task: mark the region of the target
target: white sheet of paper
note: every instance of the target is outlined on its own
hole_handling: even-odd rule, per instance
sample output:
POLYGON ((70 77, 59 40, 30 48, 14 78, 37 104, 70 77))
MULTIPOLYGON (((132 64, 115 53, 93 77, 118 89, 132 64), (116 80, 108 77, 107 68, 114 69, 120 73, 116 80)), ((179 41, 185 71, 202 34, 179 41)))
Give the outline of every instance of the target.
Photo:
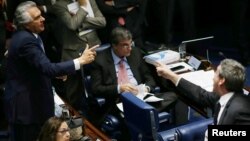
POLYGON ((119 110, 123 112, 124 112, 123 109, 123 105, 121 101, 120 103, 118 103, 116 104, 119 110))
POLYGON ((196 71, 180 74, 180 76, 181 76, 185 79, 195 84, 200 86, 204 89, 206 89, 206 90, 211 92, 213 89, 213 84, 214 70, 207 71, 201 70, 197 71, 196 71))
POLYGON ((161 98, 159 98, 153 95, 143 100, 146 102, 158 102, 164 100, 161 98))
POLYGON ((79 9, 79 7, 80 7, 78 2, 77 1, 72 3, 71 3, 67 5, 68 10, 72 13, 76 14, 79 9))

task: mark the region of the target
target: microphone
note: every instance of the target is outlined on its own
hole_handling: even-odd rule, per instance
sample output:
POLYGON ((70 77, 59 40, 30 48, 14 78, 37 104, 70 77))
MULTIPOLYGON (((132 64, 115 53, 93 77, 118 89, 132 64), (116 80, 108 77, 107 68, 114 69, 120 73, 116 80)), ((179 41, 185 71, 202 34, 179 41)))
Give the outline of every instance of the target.
POLYGON ((215 37, 213 36, 207 36, 209 37, 199 38, 190 40, 182 41, 182 44, 186 43, 199 41, 204 40, 211 39, 215 37))
MULTIPOLYGON (((197 38, 195 39, 182 41, 178 47, 178 48, 180 55, 181 59, 184 60, 185 60, 186 52, 186 44, 191 42, 195 42, 205 40, 214 38, 214 36, 207 36, 209 37, 197 38)), ((208 52, 207 50, 207 57, 209 60, 208 52)))
POLYGON ((227 58, 224 54, 224 53, 220 51, 218 53, 220 57, 221 55, 224 59, 228 59, 227 58))

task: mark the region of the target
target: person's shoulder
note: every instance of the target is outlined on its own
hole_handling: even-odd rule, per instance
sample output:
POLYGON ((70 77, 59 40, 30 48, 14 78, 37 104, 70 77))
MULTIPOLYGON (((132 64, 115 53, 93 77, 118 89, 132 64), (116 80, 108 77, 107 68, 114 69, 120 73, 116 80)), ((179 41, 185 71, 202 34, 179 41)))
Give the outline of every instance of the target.
POLYGON ((249 108, 250 104, 250 96, 248 95, 246 95, 242 93, 236 93, 234 99, 235 99, 235 103, 237 103, 241 105, 248 105, 249 108))
POLYGON ((97 56, 101 56, 99 57, 104 56, 105 56, 109 54, 111 54, 111 48, 108 48, 101 51, 98 51, 97 54, 97 56))
POLYGON ((96 57, 95 62, 105 62, 106 59, 107 61, 107 58, 112 57, 111 52, 111 50, 110 49, 107 49, 97 52, 97 56, 96 57))
POLYGON ((31 35, 33 34, 25 30, 19 30, 21 31, 17 31, 13 34, 12 39, 18 39, 23 40, 29 38, 34 38, 34 35, 31 35))
POLYGON ((132 51, 130 52, 138 54, 142 54, 142 50, 138 47, 133 47, 132 51))

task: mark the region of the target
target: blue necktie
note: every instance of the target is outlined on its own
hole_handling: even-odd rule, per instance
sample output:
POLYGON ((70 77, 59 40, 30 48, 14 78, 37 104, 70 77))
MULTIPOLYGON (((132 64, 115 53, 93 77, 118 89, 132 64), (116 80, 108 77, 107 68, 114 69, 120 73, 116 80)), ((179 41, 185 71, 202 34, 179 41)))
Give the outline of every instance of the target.
POLYGON ((39 35, 37 38, 39 42, 41 49, 42 47, 43 52, 45 52, 44 46, 42 41, 39 35))

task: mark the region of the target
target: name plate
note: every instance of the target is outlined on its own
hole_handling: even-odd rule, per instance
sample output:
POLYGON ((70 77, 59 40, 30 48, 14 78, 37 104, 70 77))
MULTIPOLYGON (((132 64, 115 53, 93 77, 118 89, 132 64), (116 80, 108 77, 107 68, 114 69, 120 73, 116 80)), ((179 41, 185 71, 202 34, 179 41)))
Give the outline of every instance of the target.
POLYGON ((192 55, 188 62, 188 64, 194 68, 196 71, 198 69, 201 63, 202 62, 198 60, 198 59, 193 56, 192 55))

